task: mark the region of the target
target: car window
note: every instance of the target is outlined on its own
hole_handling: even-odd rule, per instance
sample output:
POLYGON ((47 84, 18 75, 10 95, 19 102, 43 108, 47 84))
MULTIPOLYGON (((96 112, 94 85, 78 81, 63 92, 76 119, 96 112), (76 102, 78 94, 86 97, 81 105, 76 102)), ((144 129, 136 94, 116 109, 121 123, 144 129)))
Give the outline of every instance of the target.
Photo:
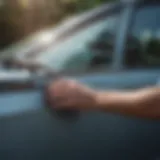
POLYGON ((127 40, 126 51, 126 55, 125 62, 127 66, 132 68, 137 67, 149 68, 154 67, 159 67, 160 65, 160 17, 159 19, 160 11, 160 4, 154 4, 152 5, 147 5, 137 9, 135 14, 133 15, 133 19, 131 27, 131 30, 129 30, 129 35, 127 40))
POLYGON ((91 24, 86 27, 83 28, 78 31, 61 43, 58 44, 52 48, 50 48, 44 53, 40 54, 36 58, 36 60, 49 65, 52 68, 59 71, 67 71, 71 70, 78 71, 83 71, 94 70, 100 68, 107 68, 112 62, 113 53, 114 49, 114 45, 116 32, 116 27, 118 22, 119 16, 119 14, 114 14, 109 16, 102 18, 91 24))

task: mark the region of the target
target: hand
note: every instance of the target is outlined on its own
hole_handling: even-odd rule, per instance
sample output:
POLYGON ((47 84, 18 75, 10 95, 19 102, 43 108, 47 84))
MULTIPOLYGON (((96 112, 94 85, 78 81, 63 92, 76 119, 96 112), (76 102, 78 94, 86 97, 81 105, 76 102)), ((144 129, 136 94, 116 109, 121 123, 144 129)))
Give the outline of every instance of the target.
POLYGON ((93 90, 75 81, 71 80, 58 80, 58 81, 51 83, 48 87, 47 94, 47 98, 51 106, 57 109, 65 109, 82 110, 86 110, 91 109, 93 110, 96 106, 96 92, 93 90))

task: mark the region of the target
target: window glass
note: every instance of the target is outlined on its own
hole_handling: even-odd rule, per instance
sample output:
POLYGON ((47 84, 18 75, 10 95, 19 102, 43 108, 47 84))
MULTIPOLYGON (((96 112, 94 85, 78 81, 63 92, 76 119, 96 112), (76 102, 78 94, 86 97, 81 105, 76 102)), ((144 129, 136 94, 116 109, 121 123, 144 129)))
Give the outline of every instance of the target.
POLYGON ((92 70, 100 68, 107 68, 112 62, 112 61, 114 46, 116 31, 117 21, 119 16, 115 14, 114 14, 98 20, 97 21, 78 31, 64 41, 58 44, 52 48, 49 48, 47 51, 40 54, 35 58, 37 61, 41 61, 43 63, 49 64, 49 66, 53 69, 60 71, 70 71, 68 70, 81 71, 92 70))
POLYGON ((148 5, 141 8, 137 9, 136 13, 134 14, 132 26, 130 32, 129 30, 129 35, 127 41, 126 53, 126 57, 125 61, 128 67, 155 67, 160 66, 160 17, 159 19, 160 11, 160 5, 148 5))

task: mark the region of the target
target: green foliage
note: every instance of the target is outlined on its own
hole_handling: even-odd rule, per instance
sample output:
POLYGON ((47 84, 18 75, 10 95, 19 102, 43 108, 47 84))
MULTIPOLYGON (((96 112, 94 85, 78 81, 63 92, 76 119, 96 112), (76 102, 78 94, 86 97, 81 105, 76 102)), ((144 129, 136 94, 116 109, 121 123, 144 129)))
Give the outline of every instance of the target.
POLYGON ((94 8, 104 3, 111 1, 114 1, 112 0, 79 0, 75 1, 77 2, 77 11, 81 12, 85 10, 87 10, 91 8, 94 8))

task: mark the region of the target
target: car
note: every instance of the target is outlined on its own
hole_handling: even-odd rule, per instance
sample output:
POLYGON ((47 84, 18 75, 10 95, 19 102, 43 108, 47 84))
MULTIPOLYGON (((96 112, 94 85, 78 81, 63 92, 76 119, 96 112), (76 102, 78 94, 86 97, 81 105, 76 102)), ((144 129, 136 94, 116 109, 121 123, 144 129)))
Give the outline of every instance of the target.
POLYGON ((0 128, 0 158, 5 160, 16 159, 30 159, 48 159, 62 160, 67 159, 82 160, 102 159, 115 160, 119 159, 128 160, 153 160, 160 159, 160 128, 159 121, 147 120, 108 113, 94 112, 80 112, 58 111, 50 108, 45 98, 45 88, 47 84, 57 78, 57 76, 74 79, 96 89, 106 89, 127 90, 157 85, 160 74, 160 21, 159 17, 160 11, 160 2, 157 0, 128 0, 107 4, 74 18, 57 28, 46 31, 14 45, 1 52, 1 60, 3 68, 7 71, 14 69, 18 72, 25 70, 23 76, 18 75, 16 77, 0 76, 0 128), (34 63, 36 66, 32 71, 34 63))

